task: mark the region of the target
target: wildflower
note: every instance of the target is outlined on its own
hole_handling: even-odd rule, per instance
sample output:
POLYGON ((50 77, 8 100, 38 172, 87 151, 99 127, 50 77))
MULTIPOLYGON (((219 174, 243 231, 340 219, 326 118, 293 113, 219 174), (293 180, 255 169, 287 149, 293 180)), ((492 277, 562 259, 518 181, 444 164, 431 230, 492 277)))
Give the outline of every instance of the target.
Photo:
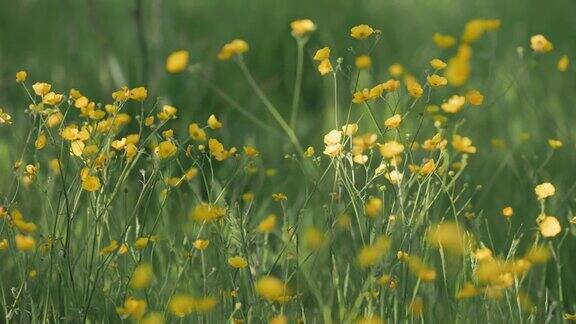
POLYGON ((363 90, 355 92, 353 95, 352 103, 362 103, 373 98, 373 95, 370 94, 370 90, 368 89, 363 89, 363 90))
POLYGON ((87 191, 92 192, 97 191, 100 187, 101 186, 99 178, 96 176, 88 175, 82 179, 82 188, 87 191))
POLYGON ((474 106, 477 106, 482 105, 484 98, 484 96, 477 90, 471 90, 466 93, 466 98, 467 102, 474 106))
POLYGON ((208 142, 209 149, 212 156, 218 161, 223 161, 227 159, 233 154, 235 153, 235 148, 233 148, 229 150, 225 150, 223 144, 218 141, 217 139, 211 138, 208 142))
POLYGON ((564 72, 567 71, 570 64, 570 61, 567 55, 564 55, 560 57, 557 64, 557 68, 560 72, 564 72))
POLYGON ((420 173, 426 175, 431 173, 435 170, 436 166, 434 161, 433 159, 429 159, 428 161, 424 163, 420 169, 420 173))
POLYGON ((129 91, 129 98, 138 101, 144 101, 147 97, 148 93, 146 88, 144 87, 136 87, 138 88, 134 88, 129 91))
POLYGON ((403 177, 403 174, 396 170, 392 170, 392 171, 386 174, 385 173, 385 178, 393 184, 398 184, 402 181, 403 177))
POLYGON ((211 241, 207 240, 197 239, 193 244, 194 247, 199 250, 203 250, 207 248, 210 242, 211 241))
POLYGON ((173 156, 177 153, 177 147, 172 141, 168 140, 162 142, 156 147, 155 152, 157 156, 161 159, 167 159, 173 156))
POLYGON ((507 218, 509 218, 513 216, 514 212, 513 208, 509 206, 508 206, 502 209, 502 215, 507 218))
POLYGON ((259 151, 255 148, 252 146, 246 146, 244 147, 244 151, 246 155, 246 156, 250 157, 254 157, 259 155, 259 151))
POLYGON ((211 204, 201 203, 194 208, 190 215, 190 218, 197 222, 201 223, 206 222, 211 222, 217 220, 221 218, 225 215, 226 211, 225 207, 221 207, 211 204))
POLYGON ((470 138, 461 136, 462 135, 454 135, 452 141, 452 145, 456 150, 461 152, 470 154, 474 154, 478 151, 476 147, 472 145, 472 141, 470 138))
POLYGON ((243 54, 249 50, 249 46, 247 42, 241 39, 236 39, 226 44, 225 44, 218 54, 218 59, 223 61, 231 59, 233 56, 243 54))
POLYGON ((0 241, 0 251, 4 251, 4 250, 8 249, 9 245, 9 243, 7 239, 3 239, 1 240, 0 241))
POLYGON ((369 55, 364 55, 366 54, 356 57, 355 62, 356 67, 359 69, 365 69, 370 67, 372 63, 372 61, 369 55))
POLYGON ((295 37, 302 37, 316 30, 316 26, 312 20, 308 19, 302 19, 300 20, 296 20, 292 22, 291 22, 290 26, 292 30, 292 35, 295 37))
POLYGON ((444 102, 441 106, 442 110, 448 113, 456 113, 460 111, 463 107, 466 101, 466 98, 462 96, 455 95, 451 97, 450 97, 447 102, 444 102))
POLYGON ((314 156, 315 152, 314 148, 311 146, 307 148, 304 152, 304 156, 309 158, 310 157, 314 156))
POLYGON ((276 201, 286 201, 288 199, 286 195, 285 194, 281 192, 277 192, 272 194, 272 199, 276 201))
POLYGON ((433 40, 434 42, 438 47, 443 49, 451 47, 456 43, 456 38, 452 37, 454 36, 444 35, 439 33, 435 33, 433 36, 433 40))
POLYGON ((458 56, 452 58, 448 61, 448 65, 445 72, 445 76, 450 84, 454 86, 462 86, 468 79, 470 75, 470 69, 471 71, 469 59, 458 56))
POLYGON ((247 260, 244 258, 240 256, 236 256, 228 259, 228 263, 231 267, 239 269, 245 268, 248 264, 247 260))
POLYGON ((211 114, 207 121, 208 126, 212 129, 218 129, 222 127, 222 123, 218 121, 218 120, 214 114, 211 114))
POLYGON ((333 71, 332 65, 328 59, 322 60, 318 67, 318 70, 322 76, 323 76, 333 71))
POLYGON ((388 73, 389 72, 391 76, 397 78, 403 75, 404 71, 404 67, 400 64, 398 63, 394 63, 396 64, 392 64, 388 69, 388 73))
POLYGON ((146 301, 130 297, 125 300, 124 305, 116 308, 117 313, 123 318, 127 318, 130 317, 136 320, 141 319, 144 315, 147 309, 147 305, 146 301))
POLYGON ((361 268, 365 268, 373 266, 377 264, 382 260, 389 248, 391 243, 389 238, 385 236, 379 236, 374 243, 374 244, 363 247, 358 254, 357 259, 358 263, 361 268))
POLYGON ((455 254, 463 254, 466 244, 466 237, 464 232, 460 228, 456 222, 448 221, 430 227, 427 233, 426 239, 431 246, 444 249, 455 254))
POLYGON ((312 226, 306 230, 304 237, 304 241, 305 241, 307 247, 312 250, 317 250, 321 248, 327 241, 327 237, 321 231, 316 228, 312 226))
POLYGON ((485 21, 481 19, 474 19, 466 23, 462 36, 462 41, 466 43, 471 43, 476 41, 486 32, 485 25, 485 21))
POLYGON ((198 141, 205 141, 206 139, 206 135, 205 131, 201 128, 200 128, 198 124, 194 123, 191 123, 188 128, 190 137, 195 140, 198 141))
POLYGON ((142 290, 147 288, 150 284, 153 278, 153 274, 152 265, 144 263, 137 266, 133 274, 130 282, 130 286, 135 289, 142 290))
POLYGON ((411 311, 412 316, 417 317, 421 317, 422 315, 424 306, 423 301, 421 297, 417 297, 410 303, 409 307, 410 313, 411 311))
POLYGON ((195 302, 191 296, 182 294, 179 294, 172 297, 169 304, 169 309, 170 313, 176 316, 181 318, 186 316, 192 312, 194 308, 195 302))
POLYGON ((0 125, 3 124, 5 124, 10 125, 12 122, 12 116, 7 113, 0 107, 0 125))
POLYGON ((431 282, 435 280, 436 276, 436 272, 433 268, 426 264, 419 257, 415 256, 410 256, 408 259, 408 267, 413 274, 417 277, 424 282, 431 282))
POLYGON ((373 197, 369 199, 366 203, 364 207, 365 214, 369 217, 373 218, 377 216, 379 216, 378 215, 382 209, 383 203, 381 199, 373 197))
POLYGON ((542 215, 538 218, 541 218, 538 225, 539 225, 540 233, 541 233, 543 237, 554 237, 560 233, 562 229, 561 225, 557 218, 553 216, 550 216, 542 215))
POLYGON ((324 61, 330 58, 330 48, 328 47, 324 47, 318 50, 317 50, 313 58, 313 60, 318 61, 324 61))
POLYGON ((150 313, 140 320, 139 324, 164 324, 164 319, 162 314, 157 312, 154 312, 150 313))
POLYGON ((548 182, 546 182, 536 186, 534 190, 537 196, 540 200, 553 196, 555 193, 555 186, 548 182))
POLYGON ((168 57, 166 61, 166 70, 170 73, 179 73, 183 71, 187 68, 189 59, 189 52, 185 50, 180 50, 171 53, 168 57))
POLYGON ((443 61, 439 59, 436 58, 430 61, 430 65, 436 70, 440 70, 446 68, 447 64, 443 61))
POLYGON ((478 294, 478 290, 477 289, 472 282, 466 282, 461 289, 457 292, 456 297, 458 299, 464 299, 471 298, 477 295, 478 294))
POLYGON ((49 92, 51 88, 51 84, 39 82, 32 85, 32 87, 36 95, 41 96, 43 96, 49 92))
POLYGON ((342 133, 338 132, 337 135, 332 131, 327 135, 325 135, 331 137, 330 136, 334 135, 334 139, 338 139, 335 141, 330 140, 330 138, 328 140, 329 143, 327 143, 326 138, 325 136, 325 143, 328 144, 332 144, 339 143, 341 138, 340 136, 343 132, 346 136, 352 136, 356 134, 358 130, 358 125, 355 123, 351 123, 353 124, 349 124, 342 126, 342 133))
POLYGON ((435 74, 434 74, 427 77, 428 84, 433 87, 441 87, 447 85, 448 82, 446 78, 440 76, 435 74))
POLYGON ((19 83, 24 82, 26 80, 27 76, 27 72, 25 71, 18 71, 16 74, 16 82, 19 83))
POLYGON ((416 81, 412 79, 409 79, 406 84, 408 92, 409 93, 411 97, 417 98, 421 97, 423 93, 423 89, 420 84, 416 81))
POLYGON ((563 146, 563 142, 559 140, 555 139, 549 139, 548 142, 549 146, 553 149, 558 149, 562 147, 563 146))
POLYGON ((256 291, 261 297, 271 302, 273 301, 277 301, 290 294, 287 285, 279 279, 273 276, 263 276, 255 283, 256 291))
POLYGON ((353 156, 353 162, 359 164, 365 164, 368 160, 368 156, 366 155, 358 154, 353 156))
POLYGON ((178 110, 176 107, 169 105, 163 105, 161 110, 157 115, 158 118, 163 121, 176 118, 176 115, 178 110))
POLYGON ((539 34, 532 36, 530 39, 530 45, 532 49, 536 52, 545 53, 551 51, 553 48, 553 44, 544 36, 540 34, 539 34))
POLYGON ((16 247, 19 250, 24 252, 28 252, 34 250, 36 246, 36 240, 31 236, 17 234, 15 237, 16 247))
POLYGON ((351 34, 350 34, 353 38, 360 39, 364 39, 370 37, 374 32, 373 28, 367 25, 363 24, 351 28, 351 34))
POLYGON ((277 221, 276 220, 277 218, 275 214, 270 214, 259 223, 257 227, 257 231, 263 233, 268 233, 274 230, 276 226, 277 221))
POLYGON ((284 315, 278 315, 268 321, 268 324, 288 324, 288 318, 284 315))
POLYGON ((155 241, 156 239, 156 237, 138 237, 134 243, 134 247, 138 250, 142 250, 146 248, 150 242, 151 241, 155 241))
POLYGON ((63 95, 61 94, 57 94, 53 92, 50 92, 43 96, 42 102, 45 104, 54 106, 59 104, 63 99, 63 95))
POLYGON ((393 158, 401 154, 404 150, 404 145, 393 140, 380 145, 380 152, 383 157, 389 159, 393 158))

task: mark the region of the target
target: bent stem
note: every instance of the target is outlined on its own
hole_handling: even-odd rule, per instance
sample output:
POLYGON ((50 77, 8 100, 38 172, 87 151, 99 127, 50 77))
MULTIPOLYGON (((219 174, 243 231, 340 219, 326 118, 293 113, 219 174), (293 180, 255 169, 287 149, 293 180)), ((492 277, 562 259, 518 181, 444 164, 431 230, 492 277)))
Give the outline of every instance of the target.
POLYGON ((259 86, 254 79, 243 61, 242 57, 238 56, 237 62, 242 72, 249 83, 253 90, 262 102, 268 111, 273 117, 287 135, 289 139, 299 153, 303 152, 303 149, 297 137, 293 130, 286 122, 276 108, 270 101, 259 86))

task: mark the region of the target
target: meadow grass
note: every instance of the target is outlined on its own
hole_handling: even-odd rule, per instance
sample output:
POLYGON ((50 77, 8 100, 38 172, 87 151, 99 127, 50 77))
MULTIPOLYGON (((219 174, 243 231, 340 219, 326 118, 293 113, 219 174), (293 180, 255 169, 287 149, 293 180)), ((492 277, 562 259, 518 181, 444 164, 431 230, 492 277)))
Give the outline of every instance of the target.
POLYGON ((568 161, 573 161, 573 135, 560 116, 548 116, 538 106, 563 103, 544 94, 574 84, 569 52, 549 36, 536 33, 524 39, 520 48, 506 48, 513 57, 505 67, 499 65, 501 20, 476 18, 464 23, 462 29, 453 35, 430 32, 426 47, 405 64, 379 62, 385 31, 365 24, 348 26, 343 44, 319 41, 323 26, 307 19, 294 20, 282 37, 293 42, 293 69, 286 73, 287 95, 278 95, 278 80, 260 78, 253 42, 231 37, 212 55, 216 72, 203 62, 195 62, 189 50, 169 52, 159 67, 143 59, 142 80, 161 74, 167 84, 153 89, 199 85, 236 115, 207 111, 199 117, 188 114, 178 98, 150 92, 147 84, 120 87, 110 95, 63 88, 21 70, 10 87, 19 88, 20 113, 8 106, 0 111, 1 130, 21 134, 21 140, 3 141, 0 246, 4 264, 0 283, 2 312, 5 322, 38 322, 247 323, 518 322, 541 323, 576 319, 573 249, 576 219, 570 211, 576 186, 571 171, 555 172, 568 161), (520 101, 533 119, 503 117, 494 107, 520 101), (316 90, 325 92, 322 115, 312 118, 308 106, 316 90), (223 80, 214 76, 226 72, 223 80))

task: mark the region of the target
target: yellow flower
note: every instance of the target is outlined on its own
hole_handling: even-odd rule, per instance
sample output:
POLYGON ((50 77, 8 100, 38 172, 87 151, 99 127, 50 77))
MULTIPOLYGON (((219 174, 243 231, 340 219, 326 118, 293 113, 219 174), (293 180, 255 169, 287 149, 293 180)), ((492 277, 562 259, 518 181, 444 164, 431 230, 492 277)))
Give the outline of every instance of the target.
POLYGON ((484 98, 484 96, 477 90, 471 90, 466 93, 466 98, 467 102, 474 106, 477 106, 482 105, 484 98))
POLYGON ((207 121, 208 126, 212 129, 218 129, 222 127, 222 123, 218 121, 218 120, 214 114, 211 114, 207 121))
POLYGON ((456 86, 460 86, 464 84, 468 79, 470 75, 470 70, 471 70, 469 57, 471 52, 468 46, 461 45, 459 50, 459 54, 448 61, 448 65, 445 72, 445 76, 448 80, 451 85, 456 86))
POLYGON ((477 295, 478 291, 472 282, 466 282, 462 288, 457 292, 456 297, 458 299, 464 299, 471 298, 477 295))
POLYGON ((314 148, 311 146, 307 148, 304 152, 304 156, 309 158, 310 157, 314 156, 315 152, 314 148))
POLYGON ((210 242, 211 241, 207 240, 197 239, 193 244, 194 248, 198 249, 199 250, 203 250, 207 248, 210 242))
POLYGON ((51 85, 47 83, 41 83, 39 82, 32 85, 32 87, 36 95, 41 96, 43 96, 49 92, 51 88, 51 85))
POLYGON ((314 54, 313 60, 318 61, 323 61, 329 59, 330 55, 330 49, 329 47, 325 47, 316 51, 315 56, 314 54))
POLYGON ((276 220, 277 218, 275 214, 270 214, 258 224, 257 229, 258 232, 264 233, 268 233, 274 230, 276 226, 277 221, 276 220))
POLYGON ((391 243, 389 238, 385 236, 379 236, 372 245, 369 245, 362 247, 357 256, 357 263, 361 268, 365 268, 373 266, 379 263, 383 259, 389 248, 391 243))
POLYGON ((424 163, 420 169, 420 173, 426 175, 431 173, 435 170, 436 166, 434 161, 433 159, 429 159, 428 161, 424 163))
POLYGON ((174 52, 169 55, 166 61, 166 70, 170 73, 178 73, 183 71, 187 68, 189 59, 189 52, 185 50, 180 50, 174 52))
POLYGON ((223 207, 205 203, 201 203, 194 208, 190 214, 190 218, 195 221, 201 223, 206 222, 210 222, 223 218, 227 210, 223 207))
POLYGON ((161 110, 157 115, 158 118, 163 121, 176 118, 176 115, 178 110, 176 107, 169 105, 163 105, 161 110))
POLYGON ((27 72, 25 71, 18 71, 16 74, 16 81, 17 83, 24 82, 26 80, 27 76, 27 72))
POLYGON ((35 142, 35 145, 36 149, 40 150, 44 148, 46 144, 47 140, 47 138, 46 136, 42 131, 38 136, 35 142))
POLYGON ((31 251, 35 249, 36 245, 36 240, 31 236, 29 236, 17 234, 15 237, 16 247, 19 250, 25 252, 31 251))
POLYGON ((9 243, 7 239, 4 239, 0 240, 0 251, 2 251, 8 249, 9 245, 9 243))
POLYGON ((476 41, 486 32, 485 25, 485 21, 481 19, 474 19, 466 23, 462 36, 462 41, 466 43, 471 43, 476 41))
POLYGON ((562 147, 563 146, 563 142, 559 140, 555 139, 549 139, 548 142, 549 146, 553 149, 558 149, 562 147))
POLYGON ((236 256, 228 259, 228 263, 231 267, 239 269, 245 268, 248 264, 247 260, 244 258, 240 256, 236 256))
POLYGON ((553 44, 544 36, 540 34, 539 34, 532 36, 530 39, 530 45, 532 49, 536 52, 545 53, 551 51, 553 48, 553 44))
POLYGON ((453 95, 455 96, 450 97, 447 102, 442 103, 441 107, 444 112, 448 113, 456 113, 460 111, 464 106, 466 102, 466 98, 462 96, 457 95, 453 95))
POLYGON ((333 142, 329 139, 328 138, 328 143, 326 143, 327 138, 325 137, 324 139, 326 144, 331 144, 335 144, 340 142, 340 138, 339 135, 344 134, 347 136, 352 136, 356 134, 358 130, 358 125, 355 123, 351 123, 353 124, 349 124, 342 126, 342 133, 338 132, 339 133, 333 133, 333 131, 326 136, 330 137, 328 135, 332 134, 337 135, 335 136, 339 139, 333 142))
POLYGON ((435 33, 433 36, 433 40, 434 42, 438 47, 443 49, 451 47, 456 43, 456 38, 452 37, 454 36, 444 35, 439 33, 435 33))
POLYGON ((281 192, 277 192, 272 194, 272 199, 276 201, 286 201, 288 199, 286 195, 285 194, 281 192))
POLYGON ((441 87, 447 85, 448 82, 447 79, 441 76, 434 74, 427 77, 428 84, 433 87, 441 87))
POLYGON ((182 318, 193 312, 195 301, 191 296, 182 294, 179 294, 172 297, 169 304, 169 309, 170 313, 176 316, 182 318))
POLYGON ((99 254, 102 255, 109 254, 117 250, 118 248, 118 244, 116 240, 112 240, 109 244, 110 245, 106 246, 99 251, 99 254))
POLYGON ((246 155, 246 156, 250 157, 254 157, 259 155, 259 151, 255 148, 252 146, 246 146, 244 147, 244 151, 246 155))
POLYGON ((149 286, 153 278, 153 274, 152 265, 144 263, 137 266, 131 278, 130 285, 132 288, 140 290, 145 289, 149 286))
POLYGON ((445 68, 447 65, 445 62, 437 58, 434 59, 430 61, 430 65, 436 70, 440 70, 445 68))
POLYGON ((224 60, 228 60, 233 57, 233 56, 242 54, 248 51, 249 50, 249 46, 247 42, 243 40, 239 39, 235 39, 229 43, 225 44, 218 54, 218 59, 224 61, 224 60))
POLYGON ((382 209, 383 203, 381 199, 373 197, 369 199, 366 203, 364 207, 364 209, 366 216, 373 218, 377 216, 379 216, 378 215, 382 209))
POLYGON ((370 37, 374 32, 373 28, 367 25, 363 24, 351 28, 351 37, 358 39, 364 39, 370 37))
POLYGON ((478 151, 476 147, 472 145, 472 141, 470 138, 461 136, 462 135, 454 135, 452 141, 452 145, 456 150, 461 152, 470 154, 474 154, 478 151))
POLYGON ((140 237, 135 241, 134 246, 136 249, 141 250, 147 247, 150 242, 155 242, 159 239, 158 238, 157 236, 149 236, 144 237, 140 237))
POLYGON ((440 248, 455 254, 462 254, 466 248, 467 238, 465 233, 456 222, 448 221, 430 227, 427 233, 426 238, 429 244, 434 247, 440 249, 440 248))
POLYGON ((509 206, 503 208, 502 213, 503 216, 507 218, 509 218, 513 216, 514 212, 513 208, 509 206))
POLYGON ((97 191, 100 187, 101 186, 99 178, 96 176, 88 175, 82 179, 82 188, 87 191, 92 192, 97 191))
POLYGON ((190 137, 195 140, 198 141, 205 141, 206 139, 206 134, 204 130, 197 124, 195 123, 191 123, 188 128, 190 137))
POLYGON ((553 216, 551 216, 542 215, 538 218, 541 218, 538 225, 541 233, 543 237, 554 237, 560 233, 562 229, 561 225, 557 218, 553 216))
POLYGON ((147 309, 147 305, 146 301, 130 297, 125 300, 124 305, 116 308, 117 313, 123 318, 127 318, 130 317, 136 320, 141 319, 144 315, 147 309))
POLYGON ((281 280, 273 276, 263 276, 255 283, 256 291, 260 296, 269 301, 277 301, 285 297, 290 295, 288 288, 281 280))
POLYGON ((548 182, 546 182, 536 186, 534 190, 539 200, 540 199, 544 199, 553 196, 555 193, 555 186, 548 182))
POLYGON ((370 67, 372 63, 371 57, 368 55, 361 55, 355 58, 355 64, 358 69, 365 69, 370 67))
POLYGON ((12 122, 12 116, 5 112, 4 111, 0 106, 0 125, 3 124, 5 124, 10 125, 12 122))
POLYGON ((423 89, 420 84, 416 81, 412 79, 408 79, 410 80, 406 83, 407 89, 411 97, 417 98, 421 97, 423 93, 423 89))
POLYGON ((156 148, 155 151, 157 156, 161 159, 165 159, 169 158, 173 156, 177 153, 178 148, 177 147, 172 141, 169 140, 161 142, 156 148))
POLYGON ((296 37, 302 37, 316 30, 316 26, 312 20, 308 19, 302 19, 300 20, 296 20, 292 22, 291 22, 290 26, 292 30, 292 35, 296 37))
POLYGON ((436 271, 417 256, 409 256, 407 262, 408 260, 408 267, 411 272, 414 275, 424 282, 431 282, 435 280, 436 276, 436 271))
POLYGON ((371 96, 370 89, 363 89, 363 90, 355 92, 353 95, 352 103, 362 103, 371 99, 375 97, 371 96))
POLYGON ((57 105, 62 101, 63 97, 63 95, 61 94, 57 94, 53 92, 46 93, 42 100, 43 103, 49 105, 53 105, 53 106, 57 105))
POLYGON ((131 99, 138 101, 143 101, 147 98, 148 92, 147 94, 147 89, 144 87, 138 87, 130 90, 129 93, 128 97, 131 99))
POLYGON ((557 64, 557 69, 561 72, 566 72, 570 64, 570 61, 567 55, 562 55, 557 64))
POLYGON ((398 63, 394 63, 396 64, 392 64, 388 69, 389 72, 392 77, 398 78, 403 75, 404 71, 404 67, 400 64, 398 63))
POLYGON ((157 312, 152 312, 147 315, 139 321, 139 324, 165 324, 164 319, 162 314, 157 312))
POLYGON ((288 324, 288 318, 284 315, 278 315, 268 321, 268 324, 288 324))
POLYGON ((389 159, 393 158, 401 154, 404 150, 404 146, 396 141, 392 140, 392 141, 387 142, 384 144, 380 145, 380 152, 383 157, 389 159))
POLYGON ((329 59, 324 59, 326 60, 322 60, 318 67, 318 69, 319 73, 323 76, 333 71, 333 69, 331 63, 329 59))
POLYGON ((208 140, 208 145, 211 155, 218 161, 223 161, 227 159, 235 153, 235 148, 233 148, 229 150, 225 150, 223 144, 218 141, 217 139, 212 138, 208 140))

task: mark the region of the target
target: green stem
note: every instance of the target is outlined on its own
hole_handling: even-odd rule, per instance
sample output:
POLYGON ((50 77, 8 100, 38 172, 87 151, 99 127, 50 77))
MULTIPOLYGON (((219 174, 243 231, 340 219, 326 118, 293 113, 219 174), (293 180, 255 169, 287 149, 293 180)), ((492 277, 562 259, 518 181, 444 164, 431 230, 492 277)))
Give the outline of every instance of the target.
POLYGON ((298 113, 300 100, 303 69, 304 47, 307 41, 307 38, 303 38, 297 37, 296 39, 298 48, 297 53, 297 63, 296 74, 292 104, 292 108, 290 122, 290 128, 294 129, 298 113))

